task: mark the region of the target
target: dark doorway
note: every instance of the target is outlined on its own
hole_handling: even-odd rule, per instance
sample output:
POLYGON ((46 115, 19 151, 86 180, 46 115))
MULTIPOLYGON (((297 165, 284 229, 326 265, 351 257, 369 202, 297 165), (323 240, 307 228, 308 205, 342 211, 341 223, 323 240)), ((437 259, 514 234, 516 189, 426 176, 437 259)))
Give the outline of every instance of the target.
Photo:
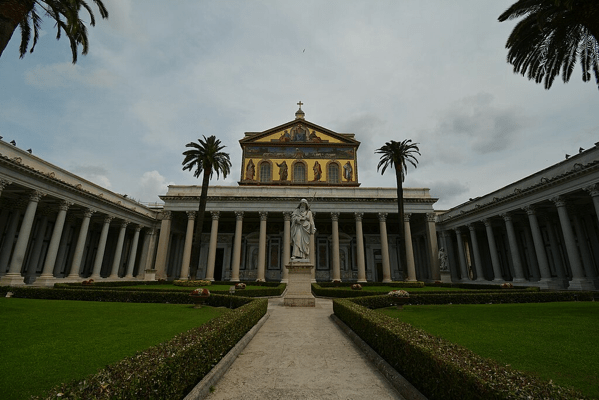
POLYGON ((220 248, 216 248, 215 260, 215 264, 214 277, 215 281, 222 281, 223 275, 223 267, 224 253, 224 249, 220 248))

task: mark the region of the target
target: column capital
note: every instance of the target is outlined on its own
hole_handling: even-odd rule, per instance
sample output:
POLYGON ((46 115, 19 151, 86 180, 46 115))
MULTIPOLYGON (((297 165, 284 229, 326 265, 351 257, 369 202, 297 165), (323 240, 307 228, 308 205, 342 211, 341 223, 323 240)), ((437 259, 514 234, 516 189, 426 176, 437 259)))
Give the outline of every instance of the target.
POLYGON ((386 222, 386 218, 387 220, 388 213, 378 213, 378 218, 380 222, 386 222))
POLYGON ((91 218, 91 217, 96 211, 97 210, 90 208, 86 208, 84 212, 84 217, 87 218, 91 218))
POLYGON ((33 202, 39 202, 44 195, 45 197, 45 193, 42 192, 37 190, 35 190, 29 194, 29 200, 33 202))
POLYGON ((139 225, 135 225, 134 231, 137 233, 139 233, 141 231, 142 227, 139 225))
POLYGON ((197 212, 195 211, 186 211, 187 216, 189 221, 195 220, 196 218, 197 212))
POLYGON ((435 213, 425 213, 427 222, 436 222, 437 217, 435 213))
POLYGON ((492 220, 491 222, 490 218, 485 218, 481 220, 485 226, 486 227, 491 227, 492 225, 492 220))
POLYGON ((122 220, 120 224, 120 228, 122 229, 126 229, 127 225, 131 222, 127 220, 122 220))
POLYGON ((285 211, 284 213, 283 211, 284 221, 289 221, 291 220, 292 212, 288 211, 285 211))
POLYGON ((260 212, 259 213, 260 221, 267 221, 268 213, 269 212, 262 211, 260 212))
POLYGON ((220 215, 220 211, 211 211, 211 216, 212 220, 219 220, 220 215))
POLYGON ((528 214, 526 215, 535 215, 537 207, 533 205, 528 205, 521 208, 528 214))
POLYGON ((412 215, 412 213, 404 213, 404 222, 409 222, 412 215))
POLYGON ((73 205, 74 203, 66 200, 62 200, 59 205, 59 210, 62 211, 68 211, 69 207, 73 205))
POLYGON ((476 226, 475 223, 468 223, 470 224, 466 224, 466 225, 471 232, 474 232, 476 230, 476 226))
POLYGON ((0 191, 1 191, 5 188, 12 183, 12 182, 5 179, 0 179, 0 191))
POLYGON ((462 232, 462 228, 460 227, 455 227, 457 228, 453 228, 453 229, 457 235, 460 235, 462 232))
POLYGON ((508 222, 506 221, 512 221, 512 215, 508 213, 501 213, 500 215, 504 220, 504 221, 508 222))
POLYGON ((244 211, 235 211, 236 221, 242 221, 244 216, 244 211))
POLYGON ((162 211, 162 220, 171 220, 172 218, 172 211, 165 210, 167 211, 162 211))
POLYGON ((590 196, 595 197, 599 196, 599 184, 595 183, 584 188, 582 189, 589 193, 590 196))
POLYGON ((111 222, 114 218, 113 216, 106 216, 104 219, 104 224, 110 224, 111 222))
POLYGON ((340 213, 338 212, 331 212, 331 217, 332 221, 338 221, 340 213))
POLYGON ((362 212, 355 212, 354 215, 356 221, 362 221, 363 219, 364 213, 362 212))
POLYGON ((555 205, 557 207, 565 207, 567 203, 564 197, 562 196, 555 196, 550 199, 555 205))

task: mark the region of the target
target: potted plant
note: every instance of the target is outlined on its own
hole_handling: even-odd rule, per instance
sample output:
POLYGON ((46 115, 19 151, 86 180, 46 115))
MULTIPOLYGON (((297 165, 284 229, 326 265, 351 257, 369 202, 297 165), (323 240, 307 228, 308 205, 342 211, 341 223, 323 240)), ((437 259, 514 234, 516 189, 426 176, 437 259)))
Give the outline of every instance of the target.
POLYGON ((190 296, 195 304, 194 308, 201 308, 203 303, 210 297, 210 293, 208 289, 202 288, 198 288, 193 290, 190 294, 190 296))
POLYGON ((241 290, 246 289, 246 284, 244 283, 239 282, 235 284, 235 289, 241 290))
POLYGON ((503 283, 499 286, 503 289, 512 289, 514 287, 512 283, 508 282, 504 282, 506 283, 503 283))
POLYGON ((409 300, 409 294, 407 291, 403 290, 395 290, 388 293, 388 295, 392 300, 392 304, 396 306, 398 310, 402 310, 403 309, 403 305, 406 304, 409 300))
POLYGON ((353 284, 351 287, 352 290, 362 290, 362 285, 358 284, 353 284))

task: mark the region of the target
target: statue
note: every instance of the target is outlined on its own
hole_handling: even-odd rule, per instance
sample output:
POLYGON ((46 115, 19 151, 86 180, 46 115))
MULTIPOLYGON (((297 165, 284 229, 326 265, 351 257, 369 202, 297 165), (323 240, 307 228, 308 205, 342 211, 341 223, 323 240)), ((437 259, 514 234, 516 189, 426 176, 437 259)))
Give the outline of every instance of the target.
POLYGON ((314 181, 320 181, 322 174, 322 170, 320 165, 318 161, 316 161, 313 167, 314 177, 314 181))
POLYGON ((351 181, 353 176, 353 169, 349 161, 347 161, 347 162, 343 167, 344 172, 343 173, 344 177, 347 181, 351 181))
POLYGON ((443 246, 439 250, 438 257, 440 261, 440 271, 446 272, 449 271, 448 258, 447 254, 443 246))
POLYGON ((248 164, 247 163, 246 172, 246 179, 249 180, 253 180, 254 178, 255 170, 255 166, 252 159, 251 158, 248 164))
POLYGON ((312 213, 310 210, 308 202, 306 199, 302 199, 299 205, 293 212, 291 218, 291 241, 293 246, 293 250, 291 260, 309 260, 310 256, 310 236, 316 231, 312 213))
POLYGON ((279 164, 275 162, 279 169, 280 180, 282 181, 286 181, 288 176, 288 167, 285 160, 281 164, 279 164))

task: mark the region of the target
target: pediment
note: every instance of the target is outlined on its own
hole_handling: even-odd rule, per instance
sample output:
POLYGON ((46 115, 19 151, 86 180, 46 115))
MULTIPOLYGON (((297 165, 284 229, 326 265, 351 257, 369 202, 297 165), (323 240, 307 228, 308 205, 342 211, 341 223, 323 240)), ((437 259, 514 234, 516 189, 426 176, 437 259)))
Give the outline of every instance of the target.
POLYGON ((303 119, 297 119, 262 132, 246 132, 244 138, 239 141, 242 146, 248 144, 291 145, 295 146, 302 145, 329 144, 347 146, 357 146, 361 143, 354 139, 354 134, 350 134, 338 133, 322 127, 303 119))

